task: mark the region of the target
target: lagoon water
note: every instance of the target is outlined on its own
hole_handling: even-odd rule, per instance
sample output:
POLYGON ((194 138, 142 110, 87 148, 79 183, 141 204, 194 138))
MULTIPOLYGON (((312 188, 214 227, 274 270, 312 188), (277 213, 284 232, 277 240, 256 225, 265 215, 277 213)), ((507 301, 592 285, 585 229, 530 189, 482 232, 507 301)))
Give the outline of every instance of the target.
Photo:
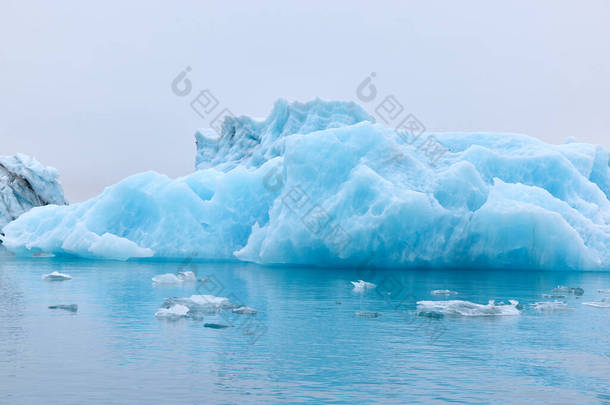
POLYGON ((610 297, 597 291, 610 288, 610 272, 468 271, 410 270, 406 271, 269 267, 230 263, 112 262, 42 258, 30 259, 0 258, 0 403, 4 404, 245 403, 399 403, 524 404, 610 404, 610 308, 594 308, 580 303, 610 297), (206 315, 201 319, 158 320, 153 316, 167 297, 189 297, 194 294, 210 294, 226 297, 260 311, 255 315, 206 315), (524 307, 521 315, 497 317, 416 317, 416 300, 464 300, 484 304, 493 299, 499 301, 518 300, 524 307), (584 296, 566 295, 567 309, 543 312, 532 307, 535 302, 555 300, 541 297, 559 285, 584 288, 584 296), (199 278, 208 277, 208 282, 153 286, 151 278, 158 274, 194 271, 199 278), (55 271, 73 276, 71 280, 56 282, 44 281, 41 276, 55 271), (377 284, 377 288, 354 291, 352 282, 360 279, 377 284), (448 289, 459 293, 448 297, 432 295, 430 291, 448 289), (78 304, 77 312, 48 306, 78 304), (233 326, 227 328, 203 327, 207 324, 233 326))

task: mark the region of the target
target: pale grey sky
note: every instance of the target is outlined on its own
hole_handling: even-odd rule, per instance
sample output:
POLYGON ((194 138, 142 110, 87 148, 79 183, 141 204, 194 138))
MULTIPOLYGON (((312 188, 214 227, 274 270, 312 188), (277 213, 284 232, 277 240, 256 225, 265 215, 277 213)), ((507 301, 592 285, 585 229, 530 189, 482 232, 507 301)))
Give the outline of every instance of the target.
POLYGON ((186 66, 193 67, 190 76, 195 90, 209 88, 227 108, 238 115, 266 116, 276 98, 304 101, 314 98, 354 100, 356 87, 370 72, 377 72, 376 85, 381 92, 394 95, 432 131, 489 131, 526 133, 557 144, 571 136, 610 147, 610 23, 610 1, 522 1, 500 2, 478 1, 445 2, 369 1, 220 1, 216 2, 118 1, 0 1, 0 155, 23 152, 59 169, 67 198, 72 202, 88 198, 130 174, 152 169, 175 177, 194 170, 194 130, 207 124, 190 109, 188 100, 175 96, 170 89, 171 80, 186 66))

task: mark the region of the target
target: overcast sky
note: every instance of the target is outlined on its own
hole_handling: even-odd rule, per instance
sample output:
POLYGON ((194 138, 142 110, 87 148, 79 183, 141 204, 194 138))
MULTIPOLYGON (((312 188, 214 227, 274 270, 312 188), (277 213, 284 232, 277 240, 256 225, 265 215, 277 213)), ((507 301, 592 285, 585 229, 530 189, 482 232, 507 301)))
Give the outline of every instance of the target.
POLYGON ((557 144, 569 137, 610 147, 610 1, 419 2, 347 1, 257 1, 229 2, 106 1, 102 2, 0 0, 0 156, 23 151, 58 169, 68 200, 75 202, 96 195, 106 187, 131 174, 151 169, 175 177, 193 171, 195 152, 193 133, 208 124, 191 110, 188 99, 173 95, 170 85, 174 77, 188 65, 194 91, 210 89, 222 105, 238 115, 266 116, 277 97, 305 101, 316 97, 357 101, 355 88, 371 72, 377 73, 375 85, 382 94, 392 94, 433 131, 488 131, 525 133, 557 144))

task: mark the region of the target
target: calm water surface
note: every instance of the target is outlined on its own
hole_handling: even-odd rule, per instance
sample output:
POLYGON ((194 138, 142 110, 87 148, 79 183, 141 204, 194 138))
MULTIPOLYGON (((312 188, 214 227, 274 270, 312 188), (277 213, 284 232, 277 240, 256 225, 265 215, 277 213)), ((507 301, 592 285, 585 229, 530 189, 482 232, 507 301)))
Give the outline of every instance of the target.
POLYGON ((44 258, 26 260, 0 259, 0 403, 4 404, 245 403, 410 403, 525 404, 610 404, 610 308, 592 308, 580 303, 604 298, 597 290, 610 288, 610 272, 463 271, 380 271, 364 274, 353 269, 272 268, 246 264, 192 264, 185 267, 179 263, 74 261, 44 258), (489 300, 517 299, 525 306, 521 316, 486 318, 426 318, 414 316, 416 300, 442 300, 429 292, 439 289, 459 291, 453 298, 484 304, 489 300), (208 293, 227 297, 262 312, 256 315, 206 315, 203 320, 182 319, 174 322, 155 319, 154 314, 166 298, 208 293), (541 312, 530 307, 533 302, 553 300, 540 297, 558 285, 584 288, 583 297, 568 296, 569 311, 541 312), (210 282, 168 286, 152 286, 151 277, 180 270, 194 270, 200 278, 208 275, 210 282), (379 288, 359 293, 353 290, 350 281, 365 277, 379 288), (61 282, 42 281, 42 275, 54 271, 70 274, 74 279, 61 282), (55 304, 78 304, 78 312, 47 309, 55 304), (205 323, 234 325, 223 330, 204 327, 205 323), (355 312, 378 312, 378 317, 357 316, 355 312))

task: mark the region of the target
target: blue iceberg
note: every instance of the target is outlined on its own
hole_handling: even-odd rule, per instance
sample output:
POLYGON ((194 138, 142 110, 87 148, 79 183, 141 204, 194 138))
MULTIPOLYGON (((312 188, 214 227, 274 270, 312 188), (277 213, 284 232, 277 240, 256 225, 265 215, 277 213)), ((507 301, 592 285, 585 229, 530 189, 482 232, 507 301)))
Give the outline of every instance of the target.
POLYGON ((152 171, 134 175, 106 189, 100 196, 75 205, 36 207, 4 227, 4 246, 20 256, 42 251, 59 255, 126 260, 134 258, 187 258, 295 265, 454 268, 607 269, 610 263, 610 175, 608 151, 599 146, 573 142, 555 146, 521 134, 463 133, 413 134, 381 126, 355 103, 318 101, 302 104, 279 100, 267 120, 259 121, 246 117, 227 117, 219 135, 208 129, 197 131, 196 172, 176 180, 152 171))

